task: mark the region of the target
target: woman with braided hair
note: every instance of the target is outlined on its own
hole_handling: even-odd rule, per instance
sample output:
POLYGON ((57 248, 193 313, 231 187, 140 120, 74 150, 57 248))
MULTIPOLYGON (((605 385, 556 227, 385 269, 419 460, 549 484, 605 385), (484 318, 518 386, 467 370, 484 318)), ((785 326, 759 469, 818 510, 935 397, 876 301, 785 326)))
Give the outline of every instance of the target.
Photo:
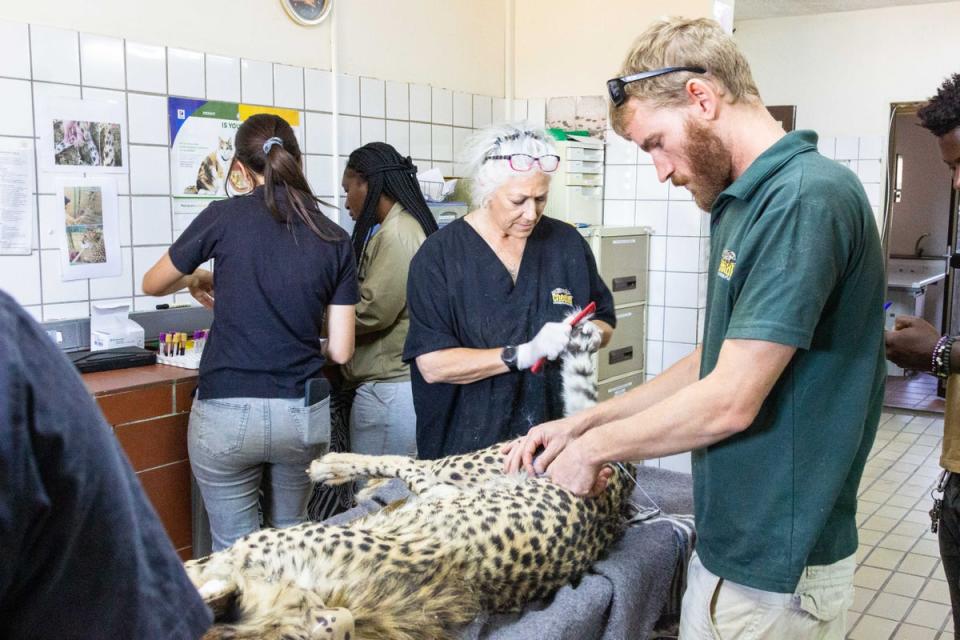
POLYGON ((357 149, 350 155, 342 180, 347 209, 355 223, 352 239, 358 262, 360 301, 356 307, 356 347, 353 359, 341 368, 347 385, 357 389, 350 416, 350 447, 353 452, 378 455, 385 454, 416 455, 416 417, 414 412, 409 367, 401 358, 409 323, 406 299, 407 276, 411 260, 428 235, 437 230, 437 225, 425 201, 416 178, 416 169, 409 157, 403 158, 391 145, 374 141, 357 149))

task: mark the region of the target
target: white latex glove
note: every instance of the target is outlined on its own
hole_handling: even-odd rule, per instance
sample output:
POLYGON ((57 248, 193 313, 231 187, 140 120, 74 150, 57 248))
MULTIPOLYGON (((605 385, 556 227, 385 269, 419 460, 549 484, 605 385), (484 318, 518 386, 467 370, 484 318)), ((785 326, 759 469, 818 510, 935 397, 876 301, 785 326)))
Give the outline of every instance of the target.
POLYGON ((521 370, 530 369, 542 356, 553 361, 564 351, 570 338, 571 328, 569 324, 564 322, 547 322, 532 340, 517 347, 517 367, 521 370))

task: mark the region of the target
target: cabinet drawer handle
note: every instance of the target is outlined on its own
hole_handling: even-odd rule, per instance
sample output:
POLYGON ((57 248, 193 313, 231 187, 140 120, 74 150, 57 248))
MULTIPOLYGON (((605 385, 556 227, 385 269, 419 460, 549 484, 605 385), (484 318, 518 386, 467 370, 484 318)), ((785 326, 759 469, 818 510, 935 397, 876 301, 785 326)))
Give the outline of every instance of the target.
POLYGON ((608 357, 609 364, 612 365, 629 360, 633 359, 633 346, 629 346, 610 351, 608 357))
POLYGON ((613 279, 613 292, 636 289, 637 283, 637 277, 634 275, 630 276, 625 276, 613 279))

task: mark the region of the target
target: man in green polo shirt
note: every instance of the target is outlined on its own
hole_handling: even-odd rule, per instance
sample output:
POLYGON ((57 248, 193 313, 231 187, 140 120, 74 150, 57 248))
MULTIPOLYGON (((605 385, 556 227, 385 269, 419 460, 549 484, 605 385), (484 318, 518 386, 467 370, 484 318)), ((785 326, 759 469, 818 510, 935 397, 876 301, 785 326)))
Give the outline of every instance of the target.
POLYGON ((650 154, 660 179, 689 189, 698 205, 711 213, 711 247, 705 327, 701 347, 640 388, 569 418, 535 427, 524 439, 505 449, 509 471, 525 466, 582 495, 603 489, 606 462, 651 458, 692 450, 697 541, 681 615, 681 638, 843 638, 857 548, 856 492, 881 413, 884 380, 883 327, 884 272, 877 228, 864 192, 854 173, 817 153, 817 135, 807 130, 787 134, 764 108, 743 54, 714 21, 677 19, 659 20, 640 36, 617 78, 608 83, 613 128, 650 154))

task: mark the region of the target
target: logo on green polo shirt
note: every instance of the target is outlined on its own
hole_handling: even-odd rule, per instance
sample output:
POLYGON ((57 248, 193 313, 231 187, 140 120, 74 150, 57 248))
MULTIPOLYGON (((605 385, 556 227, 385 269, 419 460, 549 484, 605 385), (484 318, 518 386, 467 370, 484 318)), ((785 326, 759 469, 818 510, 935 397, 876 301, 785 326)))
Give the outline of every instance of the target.
POLYGON ((736 263, 736 255, 733 251, 726 249, 722 253, 717 275, 726 280, 730 280, 734 271, 736 263))

